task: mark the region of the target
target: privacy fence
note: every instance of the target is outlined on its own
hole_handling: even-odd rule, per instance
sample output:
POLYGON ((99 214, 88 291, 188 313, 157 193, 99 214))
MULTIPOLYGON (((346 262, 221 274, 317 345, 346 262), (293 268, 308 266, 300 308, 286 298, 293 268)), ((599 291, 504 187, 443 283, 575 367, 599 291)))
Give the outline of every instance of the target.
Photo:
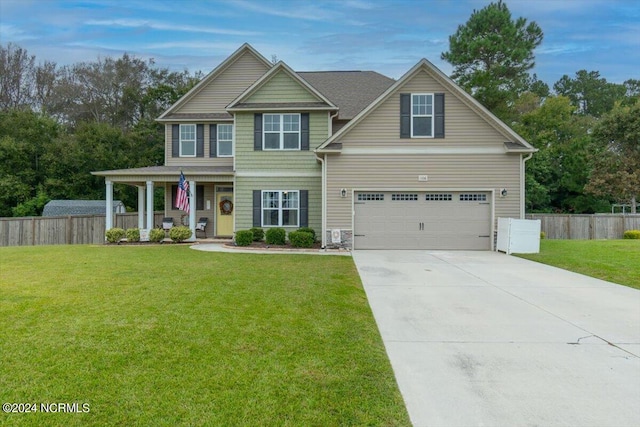
MULTIPOLYGON (((0 246, 19 246, 42 245, 73 244, 100 244, 105 242, 105 215, 73 215, 75 216, 40 217, 0 218, 0 246)), ((123 214, 115 214, 114 226, 126 229, 138 227, 138 213, 125 213, 123 214)), ((162 212, 154 212, 154 222, 155 226, 161 226, 163 214, 162 212)))
POLYGON ((545 234, 547 239, 621 239, 626 230, 640 230, 640 214, 604 214, 582 215, 578 214, 574 215, 552 214, 528 214, 526 219, 537 219, 541 220, 541 229, 545 234))

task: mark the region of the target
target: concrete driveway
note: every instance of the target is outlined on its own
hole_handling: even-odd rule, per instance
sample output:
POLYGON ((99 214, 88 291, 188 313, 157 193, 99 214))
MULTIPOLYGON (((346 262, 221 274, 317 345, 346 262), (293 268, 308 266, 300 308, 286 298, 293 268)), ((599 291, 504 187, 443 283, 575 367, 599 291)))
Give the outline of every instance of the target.
POLYGON ((580 426, 608 427, 640 426, 640 291, 495 252, 409 251, 354 251, 353 256, 412 421, 415 426, 580 426))

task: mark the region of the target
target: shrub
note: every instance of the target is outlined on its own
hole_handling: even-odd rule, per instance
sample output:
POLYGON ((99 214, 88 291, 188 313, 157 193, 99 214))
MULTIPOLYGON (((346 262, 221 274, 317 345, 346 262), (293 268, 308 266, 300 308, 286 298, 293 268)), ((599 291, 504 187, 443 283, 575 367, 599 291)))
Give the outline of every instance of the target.
POLYGON ((117 243, 122 239, 124 238, 126 234, 124 229, 116 227, 115 227, 106 231, 105 235, 108 242, 111 243, 117 243))
POLYGON ((300 227, 297 231, 310 233, 312 236, 314 243, 316 240, 316 233, 314 229, 309 227, 300 227))
POLYGON ((140 230, 137 228, 133 228, 131 229, 127 229, 126 232, 126 237, 128 242, 139 242, 140 240, 140 230))
POLYGON ((253 241, 254 241, 258 242, 263 240, 265 235, 264 231, 262 228, 256 227, 254 227, 249 230, 250 231, 253 233, 253 241))
POLYGON ((253 242, 255 238, 255 233, 251 230, 241 230, 237 232, 236 231, 235 239, 236 245, 239 246, 248 246, 253 242))
POLYGON ((290 232, 288 237, 290 242, 293 247, 304 248, 308 248, 312 247, 315 240, 313 234, 309 232, 299 230, 297 231, 290 232))
POLYGON ((640 230, 628 230, 624 232, 623 238, 626 239, 640 239, 640 230))
POLYGON ((540 238, 541 240, 546 239, 546 233, 544 232, 540 232, 540 238))
POLYGON ((169 232, 169 236, 172 241, 177 242, 182 242, 188 239, 192 236, 192 232, 190 228, 186 226, 179 226, 175 227, 172 227, 169 232))
POLYGON ((162 242, 165 237, 165 231, 162 229, 158 228, 154 228, 150 230, 149 235, 149 240, 152 242, 162 242))
POLYGON ((286 237, 286 231, 282 228, 269 228, 265 234, 266 238, 265 240, 267 244, 278 245, 284 245, 286 237))

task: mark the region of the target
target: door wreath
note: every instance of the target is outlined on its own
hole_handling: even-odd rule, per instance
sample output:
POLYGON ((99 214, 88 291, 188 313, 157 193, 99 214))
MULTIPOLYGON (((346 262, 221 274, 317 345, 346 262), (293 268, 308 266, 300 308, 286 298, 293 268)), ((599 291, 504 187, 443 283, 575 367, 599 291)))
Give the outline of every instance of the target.
POLYGON ((233 203, 229 200, 222 200, 219 204, 220 211, 222 215, 229 215, 232 213, 233 209, 233 203))

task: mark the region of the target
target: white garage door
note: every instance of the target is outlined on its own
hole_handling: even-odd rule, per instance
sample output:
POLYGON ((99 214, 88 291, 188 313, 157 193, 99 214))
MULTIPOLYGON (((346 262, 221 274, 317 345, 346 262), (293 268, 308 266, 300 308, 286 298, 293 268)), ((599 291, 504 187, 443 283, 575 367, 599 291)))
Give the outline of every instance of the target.
POLYGON ((354 243, 355 249, 448 249, 491 250, 491 198, 489 192, 356 192, 355 197, 354 243))

